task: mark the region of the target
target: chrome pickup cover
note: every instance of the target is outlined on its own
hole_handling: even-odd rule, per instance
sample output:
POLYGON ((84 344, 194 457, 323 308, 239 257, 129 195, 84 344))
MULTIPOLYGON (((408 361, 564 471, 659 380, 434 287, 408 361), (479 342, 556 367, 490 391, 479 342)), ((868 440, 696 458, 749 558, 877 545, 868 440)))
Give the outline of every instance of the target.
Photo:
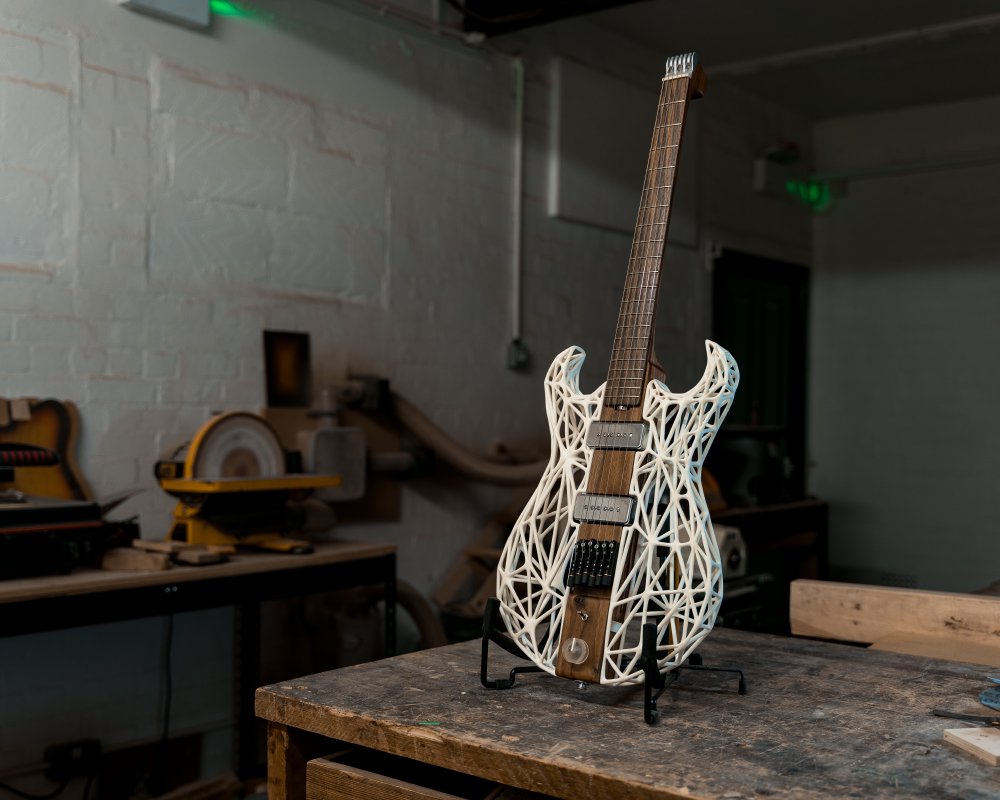
POLYGON ((649 430, 648 422, 613 422, 595 421, 590 423, 586 438, 586 446, 595 449, 626 450, 641 450, 645 448, 649 430))
POLYGON ((576 497, 573 510, 573 520, 582 523, 594 523, 627 526, 633 521, 636 504, 633 496, 627 496, 592 494, 581 492, 576 497))

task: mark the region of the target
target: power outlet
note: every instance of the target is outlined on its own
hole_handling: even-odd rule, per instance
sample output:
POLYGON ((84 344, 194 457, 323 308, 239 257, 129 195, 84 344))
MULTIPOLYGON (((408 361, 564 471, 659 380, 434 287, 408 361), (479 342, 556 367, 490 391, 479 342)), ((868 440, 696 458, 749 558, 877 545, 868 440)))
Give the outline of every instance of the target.
POLYGON ((96 772, 101 754, 100 742, 95 739, 84 739, 76 741, 51 745, 44 750, 44 760, 47 765, 44 773, 47 779, 55 783, 64 783, 74 778, 92 774, 96 772))

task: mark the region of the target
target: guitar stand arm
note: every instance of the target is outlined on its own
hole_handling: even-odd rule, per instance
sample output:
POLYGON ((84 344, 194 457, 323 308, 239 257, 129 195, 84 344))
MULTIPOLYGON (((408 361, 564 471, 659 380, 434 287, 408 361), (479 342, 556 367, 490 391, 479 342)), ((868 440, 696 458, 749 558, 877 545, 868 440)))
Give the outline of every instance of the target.
POLYGON ((656 703, 665 688, 677 680, 681 670, 721 672, 739 675, 738 695, 747 695, 747 683, 743 670, 735 668, 703 666, 701 654, 692 654, 687 663, 678 666, 665 675, 659 672, 657 665, 656 652, 657 637, 655 623, 645 623, 642 629, 642 654, 640 663, 645 675, 644 686, 644 721, 651 725, 657 724, 659 718, 656 703))
POLYGON ((491 597, 487 601, 484 613, 482 643, 480 676, 481 684, 488 689, 506 690, 512 688, 515 682, 517 674, 543 671, 536 665, 515 667, 510 670, 509 678, 489 679, 488 674, 489 644, 492 641, 509 653, 523 659, 527 658, 517 645, 501 627, 499 613, 499 600, 495 597, 491 597))
POLYGON ((684 664, 676 668, 677 670, 708 671, 735 674, 739 676, 738 689, 738 695, 747 695, 747 682, 744 674, 742 670, 737 668, 732 668, 705 666, 700 663, 700 657, 699 662, 684 664))

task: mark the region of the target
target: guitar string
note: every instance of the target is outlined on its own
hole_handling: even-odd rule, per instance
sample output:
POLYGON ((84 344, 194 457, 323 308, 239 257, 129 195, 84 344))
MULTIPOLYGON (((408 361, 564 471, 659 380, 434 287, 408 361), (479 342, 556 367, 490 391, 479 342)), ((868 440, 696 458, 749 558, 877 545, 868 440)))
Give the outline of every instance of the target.
MULTIPOLYGON (((648 165, 647 181, 650 195, 643 199, 656 201, 646 204, 640 213, 640 222, 637 226, 636 237, 642 257, 638 281, 639 295, 633 299, 635 307, 631 312, 634 341, 644 341, 643 353, 637 358, 634 350, 630 351, 631 367, 634 371, 633 380, 639 375, 636 401, 642 409, 647 386, 646 379, 647 364, 652 360, 653 324, 668 225, 678 153, 686 115, 689 80, 679 79, 665 83, 662 93, 665 102, 661 104, 662 114, 658 113, 657 126, 654 130, 650 162, 654 161, 652 154, 656 152, 655 164, 648 165), (678 109, 678 117, 671 114, 677 95, 683 100, 678 109), (640 327, 646 329, 640 334, 640 327), (676 131, 676 139, 671 135, 676 131)), ((637 455, 633 453, 631 458, 623 458, 618 486, 625 485, 636 468, 637 455)))
MULTIPOLYGON (((621 367, 636 359, 632 355, 637 347, 622 344, 622 334, 637 334, 633 313, 627 308, 640 300, 643 293, 642 285, 645 273, 643 268, 635 269, 633 265, 644 260, 639 254, 643 252, 644 244, 642 231, 650 225, 649 216, 652 204, 648 203, 648 193, 656 190, 656 164, 660 159, 658 153, 664 151, 662 131, 667 130, 664 120, 669 118, 669 85, 676 81, 665 81, 659 97, 651 145, 647 160, 645 179, 629 261, 629 268, 620 307, 611 365, 605 391, 604 409, 607 413, 600 415, 611 420, 604 422, 598 419, 598 430, 605 440, 612 423, 622 420, 628 413, 620 413, 617 407, 628 395, 625 385, 633 380, 629 377, 630 366, 621 367), (618 377, 621 372, 625 372, 626 379, 618 377)), ((606 493, 614 459, 602 455, 594 482, 602 494, 606 493)), ((618 476, 618 486, 622 485, 628 466, 623 463, 618 476)), ((637 335, 625 335, 627 341, 637 341, 637 335)))
MULTIPOLYGON (((597 422, 599 436, 598 441, 605 440, 612 424, 619 419, 617 396, 620 383, 615 377, 616 369, 622 354, 619 344, 622 327, 627 325, 626 310, 630 297, 634 291, 634 284, 638 278, 632 266, 638 249, 641 245, 639 235, 644 212, 645 186, 654 158, 655 138, 661 115, 663 92, 661 91, 656 113, 654 117, 654 141, 648 153, 643 193, 637 215, 636 230, 630 252, 628 269, 617 320, 615 340, 612 350, 611 365, 605 387, 605 393, 601 411, 597 422)), ((598 468, 595 475, 588 479, 588 490, 605 495, 608 484, 604 481, 611 468, 605 464, 610 460, 603 453, 598 459, 598 468)))
MULTIPOLYGON (((652 270, 648 269, 651 243, 656 237, 656 224, 660 214, 659 209, 664 207, 661 188, 667 181, 663 168, 669 151, 671 124, 671 90, 677 81, 664 82, 650 149, 650 155, 639 218, 635 236, 637 261, 634 265, 637 281, 626 309, 626 329, 630 338, 621 346, 625 357, 618 364, 617 387, 623 399, 627 398, 641 407, 647 364, 652 344, 652 329, 645 329, 647 291, 656 286, 655 259, 652 270)), ((625 486, 635 466, 635 455, 630 458, 622 457, 617 486, 625 486)))
MULTIPOLYGON (((640 292, 635 304, 634 321, 635 339, 646 343, 643 353, 638 358, 633 350, 631 367, 634 371, 633 382, 640 385, 640 404, 645 390, 646 362, 651 361, 653 342, 655 337, 654 322, 662 264, 676 163, 676 154, 680 139, 680 130, 674 141, 670 144, 675 127, 682 129, 685 105, 679 108, 680 118, 676 120, 671 113, 673 103, 668 103, 663 128, 663 148, 673 148, 673 153, 665 152, 656 170, 663 174, 652 180, 652 186, 658 193, 655 199, 665 201, 649 205, 651 220, 645 224, 648 229, 645 241, 640 292), (640 333, 639 327, 647 329, 640 333), (668 176, 666 170, 672 171, 668 176), (641 378, 638 370, 642 370, 641 378)), ((684 88, 675 80, 668 88, 673 91, 684 88)))
MULTIPOLYGON (((651 349, 651 329, 640 333, 640 327, 647 327, 643 321, 647 316, 647 289, 653 295, 656 287, 656 269, 647 269, 652 239, 656 239, 655 229, 661 208, 668 208, 668 203, 660 202, 664 186, 669 185, 664 162, 670 160, 671 140, 670 134, 675 124, 672 120, 672 88, 677 81, 664 82, 657 111, 631 256, 631 263, 616 342, 617 358, 612 361, 611 399, 615 406, 613 416, 619 419, 628 417, 628 412, 620 413, 616 405, 632 403, 641 407, 647 359, 651 349), (621 340, 620 335, 625 333, 625 341, 621 340)), ((623 488, 626 495, 630 487, 626 484, 634 467, 635 457, 621 456, 616 482, 605 486, 623 488)))
MULTIPOLYGON (((628 418, 628 411, 620 412, 617 405, 627 405, 628 399, 642 408, 647 364, 652 353, 652 323, 669 212, 680 132, 675 143, 671 143, 671 134, 676 127, 682 130, 685 117, 687 81, 675 79, 663 82, 647 164, 646 176, 630 255, 628 275, 620 306, 611 367, 602 408, 611 414, 600 414, 616 422, 628 418), (675 120, 670 112, 675 104, 681 104, 679 119, 675 120), (676 101, 673 92, 682 83, 685 90, 676 101), (656 227, 663 227, 663 235, 657 238, 656 227), (643 350, 639 357, 635 356, 636 350, 643 350), (628 388, 637 383, 637 390, 628 388)), ((630 486, 625 484, 635 467, 636 455, 631 452, 632 458, 621 458, 617 486, 625 485, 626 494, 630 486)), ((602 489, 609 486, 604 480, 615 461, 601 456, 595 484, 602 489)), ((609 426, 605 424, 598 431, 606 434, 609 426)), ((623 525, 619 529, 617 540, 622 536, 623 525)))
MULTIPOLYGON (((659 157, 648 168, 645 194, 659 193, 653 200, 663 199, 669 202, 645 202, 637 226, 636 247, 633 255, 634 271, 638 276, 638 286, 631 287, 630 308, 625 310, 626 320, 622 327, 627 342, 616 341, 619 355, 614 366, 616 395, 632 396, 633 402, 641 403, 641 390, 645 375, 645 363, 651 351, 652 339, 652 315, 658 281, 657 247, 663 240, 653 229, 659 226, 665 227, 665 219, 656 219, 667 214, 658 210, 670 208, 668 193, 673 180, 663 173, 675 166, 664 162, 671 160, 659 157), (639 392, 629 389, 637 383, 639 392), (651 269, 645 262, 654 261, 651 269)), ((676 146, 663 144, 670 141, 671 129, 681 124, 671 118, 669 107, 677 101, 668 101, 660 106, 669 110, 658 117, 651 152, 676 146)), ((669 98, 668 90, 673 87, 665 86, 665 93, 669 98)))
MULTIPOLYGON (((638 276, 638 288, 631 279, 627 285, 626 302, 636 310, 622 308, 623 321, 618 325, 615 344, 616 356, 612 363, 611 391, 620 400, 636 394, 628 388, 632 384, 644 382, 638 372, 643 366, 646 354, 634 355, 639 351, 648 349, 625 341, 650 341, 651 330, 644 334, 639 332, 640 327, 651 327, 651 309, 647 292, 655 299, 657 265, 648 270, 644 264, 630 273, 638 276), (646 276, 651 276, 650 282, 646 281, 646 276)), ((656 261, 658 256, 649 252, 650 247, 654 248, 664 240, 646 229, 665 225, 665 221, 656 219, 659 208, 669 208, 670 203, 642 202, 636 235, 630 262, 656 261)), ((680 121, 673 120, 669 112, 658 117, 651 152, 677 148, 678 144, 665 144, 663 140, 669 141, 670 129, 683 125, 683 114, 680 121)), ((671 179, 663 175, 658 182, 656 174, 674 168, 673 163, 647 166, 647 176, 652 175, 643 191, 644 196, 652 192, 668 191, 672 188, 671 179)), ((683 100, 669 100, 659 105, 660 109, 685 102, 683 100)))

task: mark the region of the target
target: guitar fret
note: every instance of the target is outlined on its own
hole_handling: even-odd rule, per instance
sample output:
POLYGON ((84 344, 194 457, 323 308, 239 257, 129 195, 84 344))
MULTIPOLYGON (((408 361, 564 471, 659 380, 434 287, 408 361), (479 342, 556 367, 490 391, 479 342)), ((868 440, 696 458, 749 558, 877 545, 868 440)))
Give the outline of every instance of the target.
POLYGON ((679 147, 684 124, 683 108, 686 103, 687 81, 674 83, 672 78, 662 89, 653 134, 629 260, 625 286, 619 311, 605 396, 606 405, 634 405, 641 402, 651 348, 654 315, 661 268, 663 248, 667 234, 676 166, 675 156, 679 147), (674 105, 683 106, 680 112, 669 111, 667 107, 674 105), (657 155, 658 151, 676 151, 657 155), (677 135, 671 134, 671 129, 677 129, 677 135))

